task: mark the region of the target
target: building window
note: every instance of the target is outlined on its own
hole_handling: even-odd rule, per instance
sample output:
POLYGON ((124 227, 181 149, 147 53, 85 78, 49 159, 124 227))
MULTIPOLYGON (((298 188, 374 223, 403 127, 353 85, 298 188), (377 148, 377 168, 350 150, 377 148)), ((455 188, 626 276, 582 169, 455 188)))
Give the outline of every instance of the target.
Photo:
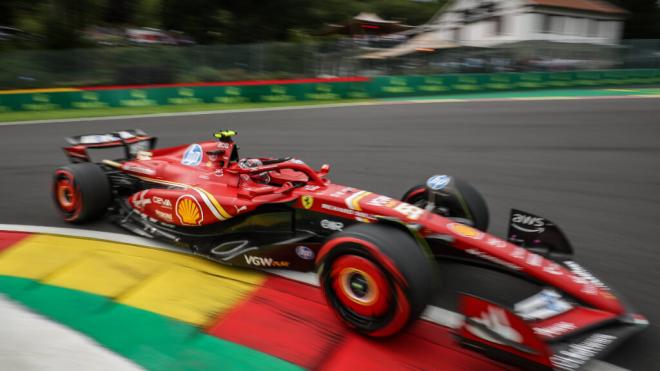
POLYGON ((563 34, 565 30, 564 29, 565 25, 564 24, 564 17, 560 16, 551 16, 551 32, 555 34, 563 34))
POLYGON ((494 35, 498 36, 503 34, 503 17, 501 16, 495 16, 497 17, 493 17, 494 27, 494 35))
POLYGON ((575 35, 580 36, 586 36, 587 32, 587 21, 589 21, 585 18, 579 17, 574 19, 575 25, 575 35))
POLYGON ((541 14, 542 19, 541 20, 541 32, 544 33, 550 33, 552 30, 551 26, 552 16, 551 16, 547 14, 541 14))
POLYGON ((456 41, 454 42, 459 42, 460 40, 460 34, 461 36, 460 28, 455 28, 451 30, 452 36, 452 40, 456 41))
POLYGON ((587 36, 590 37, 598 37, 599 35, 599 21, 595 19, 589 19, 588 21, 588 25, 587 36))
POLYGON ((582 22, 582 18, 574 17, 564 17, 564 33, 568 35, 574 35, 578 36, 584 34, 581 30, 582 22))

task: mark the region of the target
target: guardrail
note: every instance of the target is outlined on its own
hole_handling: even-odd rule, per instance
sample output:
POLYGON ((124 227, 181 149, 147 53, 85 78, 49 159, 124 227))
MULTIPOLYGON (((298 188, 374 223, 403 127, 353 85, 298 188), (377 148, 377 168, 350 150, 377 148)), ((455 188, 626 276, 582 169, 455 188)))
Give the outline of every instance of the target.
POLYGON ((448 94, 562 88, 619 86, 647 84, 660 84, 660 69, 628 69, 624 70, 472 74, 459 74, 414 76, 387 76, 371 78, 357 77, 318 79, 255 81, 211 83, 74 88, 70 89, 45 89, 29 91, 0 91, 0 112, 19 111, 41 111, 67 109, 96 109, 112 107, 144 107, 164 105, 226 104, 255 103, 261 102, 280 103, 303 101, 322 101, 346 99, 360 99, 398 97, 432 96, 448 94))

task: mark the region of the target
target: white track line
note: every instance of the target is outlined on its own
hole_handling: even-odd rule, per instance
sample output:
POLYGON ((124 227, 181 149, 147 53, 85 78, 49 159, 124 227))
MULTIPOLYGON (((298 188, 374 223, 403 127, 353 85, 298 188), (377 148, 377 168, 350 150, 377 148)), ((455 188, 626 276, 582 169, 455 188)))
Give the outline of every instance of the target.
POLYGON ((65 326, 34 313, 28 309, 7 299, 0 294, 0 316, 2 320, 2 337, 0 337, 0 369, 5 370, 21 370, 25 371, 58 370, 140 371, 145 369, 103 347, 90 338, 65 326))
MULTIPOLYGON (((26 225, 0 224, 0 231, 10 231, 59 235, 69 237, 74 237, 95 239, 141 246, 181 253, 186 253, 183 251, 172 247, 166 244, 150 239, 117 233, 94 231, 71 228, 50 227, 26 225)), ((423 319, 436 324, 453 329, 457 329, 462 323, 464 317, 459 313, 453 312, 443 308, 429 305, 421 315, 423 319)), ((285 270, 267 269, 266 272, 296 281, 316 286, 319 286, 317 275, 311 272, 305 273, 285 270)), ((594 371, 626 371, 628 370, 599 360, 592 360, 581 370, 594 371)))
POLYGON ((422 96, 417 100, 383 100, 349 103, 323 104, 304 106, 294 106, 261 108, 220 110, 164 113, 136 115, 113 116, 82 118, 19 121, 5 122, 0 122, 0 126, 36 124, 73 123, 100 121, 109 121, 151 118, 177 117, 240 113, 263 112, 294 110, 301 110, 371 106, 398 105, 454 103, 493 102, 520 101, 539 101, 584 100, 629 99, 660 99, 660 95, 648 95, 641 94, 637 95, 584 96, 530 97, 490 98, 469 98, 465 99, 449 98, 426 99, 422 96))
POLYGON ((136 115, 113 116, 82 118, 39 120, 24 121, 4 122, 0 122, 0 125, 6 126, 11 125, 36 124, 59 123, 72 123, 79 122, 102 121, 127 120, 141 118, 156 118, 169 117, 192 116, 226 114, 239 113, 262 112, 289 110, 299 110, 342 107, 363 106, 378 104, 377 102, 356 102, 354 103, 324 104, 304 106, 295 106, 260 108, 236 109, 201 111, 164 113, 136 115))

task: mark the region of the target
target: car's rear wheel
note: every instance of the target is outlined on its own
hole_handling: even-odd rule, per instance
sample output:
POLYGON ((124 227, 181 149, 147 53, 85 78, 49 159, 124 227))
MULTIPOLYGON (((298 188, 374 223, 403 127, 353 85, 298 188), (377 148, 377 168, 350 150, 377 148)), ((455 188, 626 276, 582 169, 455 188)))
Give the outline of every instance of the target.
POLYGON ((332 236, 323 246, 317 259, 320 282, 326 299, 342 321, 359 332, 372 337, 386 337, 398 333, 421 314, 430 299, 433 278, 430 260, 414 239, 406 232, 391 226, 375 224, 356 224, 332 236))
POLYGON ((110 204, 112 198, 111 191, 111 187, 106 175, 98 165, 91 163, 79 163, 60 167, 55 171, 53 181, 53 196, 57 209, 59 210, 65 221, 73 223, 81 223, 95 220, 103 216, 110 204))
MULTIPOLYGON (((458 178, 452 177, 453 190, 449 197, 442 197, 439 203, 437 198, 434 212, 441 214, 440 215, 461 220, 467 220, 476 228, 482 231, 487 231, 489 224, 489 211, 485 200, 481 194, 469 183, 458 178)), ((404 193, 401 200, 425 209, 428 203, 428 191, 424 184, 414 186, 404 193)))

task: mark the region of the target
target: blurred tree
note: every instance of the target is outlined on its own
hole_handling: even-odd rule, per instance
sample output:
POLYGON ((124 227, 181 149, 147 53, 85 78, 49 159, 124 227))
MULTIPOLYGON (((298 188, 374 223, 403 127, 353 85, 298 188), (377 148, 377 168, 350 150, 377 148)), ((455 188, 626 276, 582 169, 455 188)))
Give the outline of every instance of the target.
POLYGON ((638 39, 651 38, 660 39, 660 3, 656 0, 616 0, 615 3, 631 12, 631 16, 627 19, 624 32, 624 38, 638 39))
POLYGON ((197 42, 204 43, 215 41, 217 32, 223 33, 222 21, 231 23, 231 16, 226 13, 223 19, 220 3, 226 2, 219 0, 162 0, 161 11, 162 26, 167 29, 173 29, 185 32, 192 36, 197 42))
POLYGON ((134 10, 134 17, 133 21, 139 26, 144 27, 152 27, 157 28, 161 27, 161 18, 162 0, 139 0, 135 1, 134 10))
MULTIPOLYGON (((62 48, 80 45, 79 31, 92 24, 101 23, 118 26, 145 26, 179 30, 187 33, 200 43, 224 42, 229 43, 243 43, 269 41, 292 41, 311 40, 329 23, 342 23, 361 12, 373 12, 386 19, 392 19, 415 25, 426 22, 447 0, 323 0, 138 0, 0 0, 0 24, 18 27, 28 32, 44 35, 44 46, 62 48)), ((660 38, 660 11, 657 0, 610 0, 632 12, 625 26, 625 38, 660 38)))
POLYGON ((133 8, 131 0, 106 0, 103 6, 103 21, 113 24, 129 24, 132 20, 133 8))
POLYGON ((327 23, 341 23, 364 11, 376 13, 383 17, 411 24, 419 24, 428 20, 446 0, 429 0, 423 1, 403 0, 234 0, 5 0, 0 0, 0 24, 26 26, 30 31, 44 36, 45 46, 58 48, 73 47, 80 44, 79 32, 93 23, 118 26, 144 26, 180 30, 190 35, 199 43, 223 42, 230 43, 243 43, 269 41, 310 40, 320 33, 327 23))
POLYGON ((14 0, 4 0, 0 2, 0 25, 7 26, 11 26, 15 25, 15 7, 14 0))
POLYGON ((41 8, 43 20, 43 33, 45 37, 45 46, 56 49, 61 48, 68 48, 78 46, 82 43, 80 31, 84 29, 89 25, 94 23, 98 19, 101 8, 99 4, 100 0, 48 0, 41 8))

